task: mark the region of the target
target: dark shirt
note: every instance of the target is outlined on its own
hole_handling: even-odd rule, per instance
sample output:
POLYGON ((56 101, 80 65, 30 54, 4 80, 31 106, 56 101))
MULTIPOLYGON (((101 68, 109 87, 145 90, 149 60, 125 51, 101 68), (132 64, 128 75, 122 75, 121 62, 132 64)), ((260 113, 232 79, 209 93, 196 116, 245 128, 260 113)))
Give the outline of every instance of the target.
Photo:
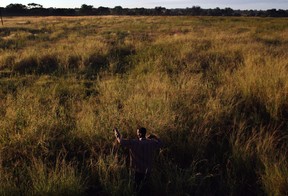
POLYGON ((150 173, 153 161, 154 152, 163 146, 162 142, 159 140, 141 138, 138 140, 134 139, 130 140, 122 139, 120 141, 121 146, 130 148, 130 153, 132 160, 132 168, 134 168, 136 172, 145 173, 150 173))

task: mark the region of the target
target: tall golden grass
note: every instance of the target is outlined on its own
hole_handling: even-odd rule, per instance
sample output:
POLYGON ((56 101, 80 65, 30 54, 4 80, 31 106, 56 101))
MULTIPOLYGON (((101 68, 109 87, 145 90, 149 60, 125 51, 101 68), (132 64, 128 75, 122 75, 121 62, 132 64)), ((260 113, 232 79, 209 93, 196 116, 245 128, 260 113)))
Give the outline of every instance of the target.
POLYGON ((279 18, 171 17, 114 17, 19 17, 6 19, 5 26, 0 28, 0 167, 0 195, 7 195, 84 195, 129 195, 133 194, 133 181, 128 169, 128 152, 116 144, 111 130, 115 126, 119 127, 125 137, 134 138, 137 125, 143 126, 163 139, 165 146, 155 160, 152 176, 151 189, 154 195, 287 195, 288 179, 287 167, 288 71, 288 20, 279 18))

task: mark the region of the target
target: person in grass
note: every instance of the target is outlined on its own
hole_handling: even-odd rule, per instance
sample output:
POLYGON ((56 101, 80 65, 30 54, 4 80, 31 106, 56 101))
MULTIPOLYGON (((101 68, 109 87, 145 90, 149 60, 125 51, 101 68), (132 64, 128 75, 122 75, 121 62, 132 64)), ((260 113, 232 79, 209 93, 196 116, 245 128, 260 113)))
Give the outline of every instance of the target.
POLYGON ((142 127, 141 127, 137 129, 137 135, 138 139, 123 139, 120 133, 117 128, 114 128, 115 137, 122 147, 126 147, 129 148, 130 152, 131 162, 131 166, 133 169, 135 173, 134 179, 136 191, 139 192, 147 191, 148 187, 147 186, 148 179, 150 175, 153 162, 154 155, 156 151, 163 147, 163 143, 156 135, 150 134, 147 138, 146 135, 146 128, 142 127))

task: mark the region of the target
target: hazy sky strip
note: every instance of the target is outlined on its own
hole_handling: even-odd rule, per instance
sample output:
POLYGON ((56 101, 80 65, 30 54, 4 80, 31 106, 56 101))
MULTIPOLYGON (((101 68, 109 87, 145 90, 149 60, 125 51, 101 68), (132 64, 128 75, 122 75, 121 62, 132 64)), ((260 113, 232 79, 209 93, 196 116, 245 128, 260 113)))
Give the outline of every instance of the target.
POLYGON ((138 7, 153 8, 157 6, 160 6, 168 8, 183 8, 195 6, 199 6, 203 8, 214 8, 218 7, 223 8, 229 7, 235 9, 270 9, 274 8, 279 9, 288 9, 288 0, 251 0, 253 1, 245 0, 178 0, 180 1, 174 0, 123 0, 119 1, 113 0, 105 0, 101 1, 93 0, 60 0, 62 1, 56 0, 0 0, 0 6, 4 7, 11 3, 20 3, 26 5, 29 3, 37 3, 42 5, 46 8, 52 7, 63 8, 79 8, 83 4, 93 5, 96 8, 100 6, 108 7, 112 8, 116 6, 121 6, 124 8, 134 8, 138 7))

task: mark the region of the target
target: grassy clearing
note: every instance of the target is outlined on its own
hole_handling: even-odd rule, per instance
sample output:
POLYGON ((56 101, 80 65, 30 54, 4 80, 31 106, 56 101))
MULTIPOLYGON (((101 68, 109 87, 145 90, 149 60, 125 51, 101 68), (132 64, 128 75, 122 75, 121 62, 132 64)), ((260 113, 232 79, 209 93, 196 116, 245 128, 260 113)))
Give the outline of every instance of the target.
POLYGON ((166 144, 155 161, 151 187, 154 195, 244 195, 287 195, 287 158, 288 76, 288 24, 286 19, 258 18, 192 17, 110 17, 48 17, 44 18, 20 17, 6 19, 5 26, 0 28, 0 171, 0 195, 48 195, 81 195, 85 194, 120 195, 129 195, 133 193, 133 186, 127 166, 128 152, 115 145, 111 129, 116 126, 122 130, 125 137, 134 138, 136 125, 141 125, 160 136, 166 144))

